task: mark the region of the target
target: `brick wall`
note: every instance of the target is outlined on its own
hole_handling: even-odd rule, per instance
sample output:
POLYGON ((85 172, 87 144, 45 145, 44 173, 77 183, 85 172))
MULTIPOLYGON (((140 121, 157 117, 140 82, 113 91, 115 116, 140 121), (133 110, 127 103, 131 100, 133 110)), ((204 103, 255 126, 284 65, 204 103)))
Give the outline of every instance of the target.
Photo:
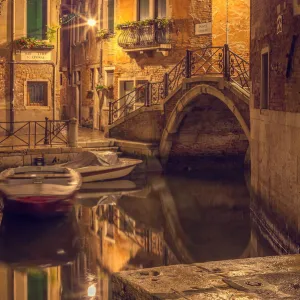
POLYGON ((292 1, 269 0, 264 2, 252 0, 252 7, 251 16, 252 20, 251 47, 251 77, 253 85, 253 91, 254 107, 259 108, 260 104, 261 52, 264 47, 270 47, 270 84, 269 107, 272 110, 276 110, 294 112, 300 112, 300 39, 299 37, 295 47, 295 51, 293 56, 292 75, 289 79, 285 78, 288 61, 287 56, 290 51, 293 35, 299 34, 300 22, 300 16, 293 17, 292 1), (283 18, 283 32, 277 35, 277 20, 279 13, 283 18), (280 8, 277 10, 278 4, 280 8))
MULTIPOLYGON (((287 235, 299 244, 300 228, 300 199, 299 195, 300 183, 300 158, 299 154, 300 148, 300 106, 300 39, 296 42, 293 58, 292 68, 290 77, 286 79, 286 73, 288 61, 287 55, 290 51, 293 35, 300 35, 300 16, 293 16, 292 0, 285 1, 273 0, 264 1, 252 0, 251 23, 251 75, 252 83, 251 108, 251 186, 259 204, 276 223, 276 227, 280 229, 284 235, 287 235), (270 84, 269 109, 260 109, 261 59, 261 50, 268 46, 270 50, 270 84), (277 19, 279 14, 283 16, 283 32, 277 34, 277 19)), ((281 242, 279 234, 278 236, 279 242, 281 242)))

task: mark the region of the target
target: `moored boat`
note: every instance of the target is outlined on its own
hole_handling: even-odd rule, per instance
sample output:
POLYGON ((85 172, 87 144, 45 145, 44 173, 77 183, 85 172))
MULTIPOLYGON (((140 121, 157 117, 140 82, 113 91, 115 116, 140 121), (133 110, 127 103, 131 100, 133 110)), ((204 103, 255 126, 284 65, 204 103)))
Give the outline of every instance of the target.
POLYGON ((99 152, 91 151, 85 151, 78 154, 76 158, 72 161, 68 163, 64 164, 64 166, 74 169, 80 173, 82 177, 83 182, 90 182, 97 181, 110 180, 124 177, 131 173, 137 165, 142 163, 142 160, 137 159, 125 158, 119 158, 117 153, 108 151, 99 152))
POLYGON ((21 167, 8 169, 0 173, 0 192, 3 199, 4 207, 4 212, 9 212, 32 215, 39 217, 63 215, 69 213, 73 206, 75 194, 80 187, 82 182, 80 174, 72 169, 64 167, 48 166, 39 166, 37 167, 21 167))

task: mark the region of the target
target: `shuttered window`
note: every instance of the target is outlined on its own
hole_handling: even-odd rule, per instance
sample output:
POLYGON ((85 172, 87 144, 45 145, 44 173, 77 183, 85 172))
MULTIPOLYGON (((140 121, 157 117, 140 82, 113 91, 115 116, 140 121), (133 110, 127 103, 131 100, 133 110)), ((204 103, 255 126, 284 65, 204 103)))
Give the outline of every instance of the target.
POLYGON ((48 87, 48 83, 46 82, 27 82, 27 105, 30 106, 47 106, 48 87))
POLYGON ((139 0, 138 3, 138 20, 142 20, 149 19, 150 15, 149 9, 150 5, 149 0, 139 0))
POLYGON ((115 11, 114 2, 116 0, 108 0, 108 32, 113 33, 114 33, 114 29, 115 25, 114 16, 115 11))
POLYGON ((165 18, 166 16, 166 0, 155 0, 155 17, 158 18, 165 18))
POLYGON ((47 0, 27 0, 27 37, 31 37, 39 39, 46 39, 47 23, 47 0))

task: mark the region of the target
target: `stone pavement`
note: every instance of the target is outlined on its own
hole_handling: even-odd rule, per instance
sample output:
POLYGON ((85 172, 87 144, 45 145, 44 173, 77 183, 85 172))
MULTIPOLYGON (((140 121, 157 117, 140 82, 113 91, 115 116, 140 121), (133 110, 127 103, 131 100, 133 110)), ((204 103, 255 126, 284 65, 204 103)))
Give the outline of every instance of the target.
POLYGON ((228 300, 247 299, 300 299, 300 255, 293 255, 289 256, 282 256, 233 260, 186 265, 179 265, 123 272, 114 274, 112 278, 113 287, 113 300, 157 300, 159 299, 164 300, 171 299, 182 300, 186 299, 191 300, 205 299, 209 300, 220 299, 228 300))

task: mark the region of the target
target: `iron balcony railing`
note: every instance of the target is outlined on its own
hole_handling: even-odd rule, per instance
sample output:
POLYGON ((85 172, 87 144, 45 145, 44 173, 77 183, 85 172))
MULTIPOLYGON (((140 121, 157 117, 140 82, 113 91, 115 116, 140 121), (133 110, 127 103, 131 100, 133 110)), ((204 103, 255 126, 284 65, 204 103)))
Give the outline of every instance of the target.
POLYGON ((166 72, 161 82, 147 83, 142 86, 138 87, 128 94, 117 100, 110 103, 109 110, 109 125, 113 124, 115 121, 144 106, 150 106, 159 104, 172 92, 181 85, 184 79, 195 77, 207 74, 214 75, 222 75, 226 81, 230 82, 243 90, 248 94, 250 93, 249 80, 249 62, 229 49, 228 45, 217 47, 208 47, 195 50, 187 50, 185 55, 167 74, 166 72))
POLYGON ((68 145, 68 139, 69 121, 49 120, 46 117, 45 121, 25 121, 13 122, 13 126, 11 122, 0 122, 0 148, 30 148, 44 146, 64 146, 68 145), (13 131, 11 128, 13 127, 13 131))
POLYGON ((157 47, 163 44, 169 44, 171 39, 170 32, 170 25, 162 26, 156 23, 140 26, 135 26, 125 25, 121 27, 121 34, 119 35, 118 42, 119 46, 123 48, 128 50, 133 49, 146 48, 157 47))

